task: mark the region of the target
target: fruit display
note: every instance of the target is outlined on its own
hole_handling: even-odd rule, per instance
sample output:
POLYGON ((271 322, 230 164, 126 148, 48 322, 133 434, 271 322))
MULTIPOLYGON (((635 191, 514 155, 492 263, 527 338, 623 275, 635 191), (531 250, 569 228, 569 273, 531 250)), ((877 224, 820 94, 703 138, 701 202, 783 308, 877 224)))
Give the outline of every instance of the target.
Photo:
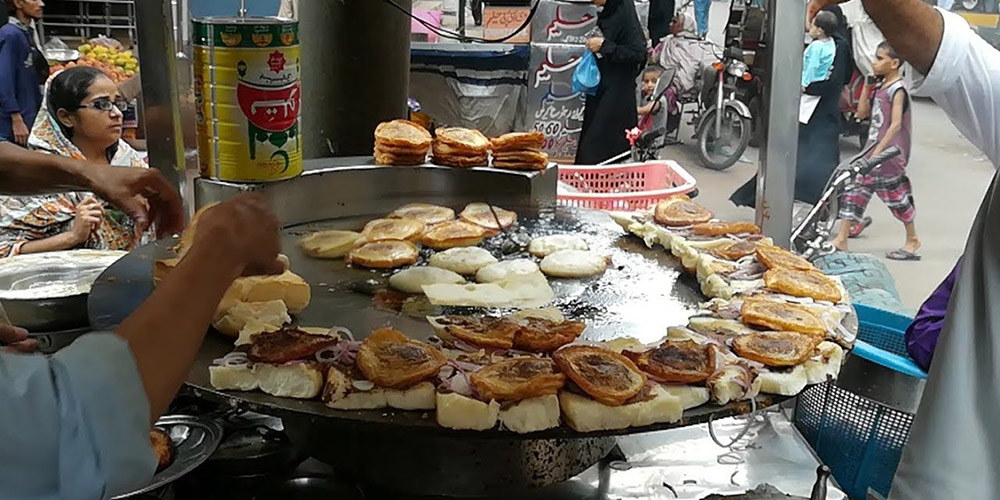
POLYGON ((50 74, 66 69, 78 66, 87 66, 99 69, 116 83, 121 83, 138 72, 138 62, 132 52, 127 50, 122 51, 114 47, 91 44, 82 44, 77 49, 82 56, 76 61, 63 64, 55 64, 50 67, 50 74))

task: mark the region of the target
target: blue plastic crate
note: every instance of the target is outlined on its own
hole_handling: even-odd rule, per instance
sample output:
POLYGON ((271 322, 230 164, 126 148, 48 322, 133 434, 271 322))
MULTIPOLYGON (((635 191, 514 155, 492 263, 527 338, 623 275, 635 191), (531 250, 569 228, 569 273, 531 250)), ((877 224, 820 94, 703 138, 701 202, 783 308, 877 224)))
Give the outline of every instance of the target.
POLYGON ((927 374, 913 362, 908 353, 905 341, 905 332, 913 318, 863 305, 855 305, 859 322, 858 341, 854 347, 853 354, 913 377, 925 379, 927 374))
MULTIPOLYGON (((869 488, 887 496, 914 416, 837 387, 832 381, 808 388, 800 394, 796 401, 795 422, 797 428, 822 461, 828 465, 840 485, 852 499, 864 499, 869 488)), ((852 354, 917 378, 925 378, 926 374, 916 366, 906 352, 904 334, 912 318, 861 305, 856 306, 859 320, 859 339, 852 354)))

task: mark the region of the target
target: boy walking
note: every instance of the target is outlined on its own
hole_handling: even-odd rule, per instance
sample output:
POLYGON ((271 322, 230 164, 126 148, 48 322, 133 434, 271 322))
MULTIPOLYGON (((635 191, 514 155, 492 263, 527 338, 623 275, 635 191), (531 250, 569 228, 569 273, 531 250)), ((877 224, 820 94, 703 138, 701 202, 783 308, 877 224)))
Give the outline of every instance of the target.
POLYGON ((842 196, 840 215, 842 220, 839 233, 833 243, 839 250, 846 250, 851 224, 861 223, 867 206, 873 193, 883 201, 898 220, 903 223, 906 231, 906 240, 903 246, 886 254, 887 258, 895 260, 920 260, 920 256, 916 253, 920 246, 914 223, 915 210, 911 184, 905 172, 911 149, 911 105, 909 96, 903 85, 901 70, 902 60, 885 41, 879 46, 873 65, 873 74, 882 81, 873 88, 871 83, 866 81, 859 104, 858 115, 861 119, 871 115, 871 122, 868 145, 876 145, 870 156, 877 155, 891 146, 897 146, 901 151, 900 155, 880 165, 860 179, 855 188, 842 196))

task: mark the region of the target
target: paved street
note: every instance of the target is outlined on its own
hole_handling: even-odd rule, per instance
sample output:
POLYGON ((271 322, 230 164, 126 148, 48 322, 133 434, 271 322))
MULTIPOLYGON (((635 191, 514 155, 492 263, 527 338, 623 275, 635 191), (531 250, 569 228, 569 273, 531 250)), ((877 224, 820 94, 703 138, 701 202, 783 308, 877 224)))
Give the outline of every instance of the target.
MULTIPOLYGON (((875 221, 861 237, 850 241, 852 251, 871 253, 883 258, 896 279, 903 304, 915 310, 947 274, 963 251, 968 232, 993 174, 994 170, 985 157, 961 136, 940 108, 928 100, 915 100, 913 114, 914 148, 909 169, 917 206, 917 229, 923 243, 920 253, 924 260, 917 262, 898 262, 885 259, 883 254, 902 245, 905 233, 902 227, 879 200, 873 199, 868 212, 875 221)), ((680 136, 686 143, 665 149, 662 157, 676 160, 698 179, 701 194, 699 201, 712 208, 720 217, 736 220, 753 220, 753 210, 735 207, 728 200, 729 195, 756 172, 757 151, 752 149, 744 157, 754 163, 740 163, 723 172, 715 172, 700 166, 691 137, 694 131, 685 125, 680 136)), ((720 35, 729 2, 714 2, 712 14, 713 34, 720 35)), ((841 143, 844 158, 858 153, 857 140, 844 138, 841 143)))

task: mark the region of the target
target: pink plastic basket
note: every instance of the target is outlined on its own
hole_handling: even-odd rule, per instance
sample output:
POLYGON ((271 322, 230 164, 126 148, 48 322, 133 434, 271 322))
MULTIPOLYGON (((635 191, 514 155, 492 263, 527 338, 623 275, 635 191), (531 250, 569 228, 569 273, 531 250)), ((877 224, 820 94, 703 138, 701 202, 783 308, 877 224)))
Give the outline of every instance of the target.
POLYGON ((667 160, 660 160, 645 163, 593 166, 562 165, 558 166, 560 186, 556 196, 560 205, 605 210, 615 210, 630 211, 644 209, 670 196, 689 193, 695 190, 696 180, 676 162, 667 160))

